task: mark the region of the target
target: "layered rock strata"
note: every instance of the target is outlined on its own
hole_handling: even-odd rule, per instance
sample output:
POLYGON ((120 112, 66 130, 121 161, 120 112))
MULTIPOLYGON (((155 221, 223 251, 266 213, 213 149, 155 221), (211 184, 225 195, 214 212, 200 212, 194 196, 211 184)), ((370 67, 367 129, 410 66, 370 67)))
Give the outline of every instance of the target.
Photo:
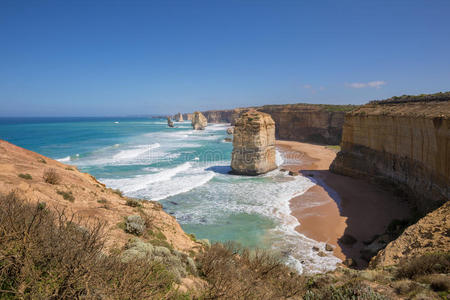
POLYGON ((231 166, 233 174, 250 175, 257 175, 265 173, 276 168, 275 149, 275 123, 270 115, 253 110, 242 114, 240 118, 236 121, 234 129, 232 159, 231 166))
POLYGON ((192 121, 191 123, 194 130, 203 130, 206 128, 207 124, 207 120, 204 115, 200 112, 199 113, 198 111, 193 114, 192 121))
POLYGON ((343 130, 341 149, 330 168, 333 172, 356 177, 367 177, 384 183, 389 182, 396 188, 405 192, 423 214, 441 205, 450 198, 449 188, 450 184, 450 101, 436 101, 422 102, 416 101, 390 102, 373 102, 346 114, 343 130))

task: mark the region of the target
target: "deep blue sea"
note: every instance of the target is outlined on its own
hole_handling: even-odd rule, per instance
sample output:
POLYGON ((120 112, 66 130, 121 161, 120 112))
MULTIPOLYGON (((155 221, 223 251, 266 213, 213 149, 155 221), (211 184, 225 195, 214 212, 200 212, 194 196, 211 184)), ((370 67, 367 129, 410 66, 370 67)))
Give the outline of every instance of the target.
MULTIPOLYGON (((318 243, 297 233, 294 229, 299 223, 290 213, 289 199, 304 192, 315 183, 302 176, 291 177, 277 170, 261 176, 252 177, 229 175, 232 144, 224 141, 228 124, 211 124, 203 131, 193 131, 190 122, 175 123, 176 128, 168 128, 165 119, 137 118, 0 118, 0 138, 65 163, 77 166, 81 171, 90 173, 109 187, 121 189, 125 195, 161 202, 166 212, 175 216, 186 232, 193 233, 199 238, 206 238, 212 241, 236 241, 246 246, 270 248, 283 254, 288 262, 299 270, 320 271, 330 270, 338 260, 333 257, 320 257, 311 248, 315 245, 323 248, 323 243, 318 243)), ((284 153, 277 153, 277 163, 282 165, 284 153)))

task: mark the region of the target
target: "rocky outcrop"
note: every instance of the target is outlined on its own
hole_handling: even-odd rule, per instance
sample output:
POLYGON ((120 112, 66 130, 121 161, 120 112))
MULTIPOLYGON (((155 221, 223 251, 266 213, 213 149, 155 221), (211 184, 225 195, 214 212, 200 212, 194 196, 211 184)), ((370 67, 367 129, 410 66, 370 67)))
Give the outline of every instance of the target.
POLYGON ((386 102, 373 102, 346 114, 340 151, 330 168, 334 172, 350 176, 370 178, 384 183, 389 182, 396 188, 405 192, 423 214, 439 206, 450 198, 449 188, 450 184, 450 96, 447 101, 436 101, 424 102, 416 101, 386 102))
POLYGON ((175 115, 174 118, 177 122, 184 122, 183 115, 180 113, 179 113, 175 115))
POLYGON ((270 115, 253 110, 242 114, 240 118, 236 120, 234 131, 232 159, 231 166, 233 174, 251 175, 253 176, 265 173, 276 168, 275 149, 275 123, 270 115))
POLYGON ((391 242, 373 258, 370 264, 372 266, 386 266, 398 264, 402 259, 414 257, 433 252, 445 252, 450 250, 450 202, 447 202, 446 204, 419 220, 416 224, 410 226, 395 240, 391 242))
POLYGON ((174 124, 170 117, 167 117, 167 122, 169 127, 174 127, 174 124))
POLYGON ((227 131, 226 131, 228 135, 232 135, 234 131, 234 128, 232 127, 227 128, 227 131))
POLYGON ((354 106, 324 105, 296 104, 289 104, 285 105, 268 105, 257 108, 258 110, 270 114, 276 125, 276 139, 336 145, 340 143, 342 135, 342 128, 344 121, 345 112, 354 108, 354 106))
POLYGON ((198 112, 198 111, 194 113, 192 119, 192 126, 194 130, 204 130, 207 125, 207 120, 204 115, 200 112, 198 112))

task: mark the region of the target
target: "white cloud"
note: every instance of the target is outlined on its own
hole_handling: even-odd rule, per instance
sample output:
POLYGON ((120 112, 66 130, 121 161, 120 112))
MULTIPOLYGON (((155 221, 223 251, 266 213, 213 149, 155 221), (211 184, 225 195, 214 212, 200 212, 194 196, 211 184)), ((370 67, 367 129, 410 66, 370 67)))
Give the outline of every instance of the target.
POLYGON ((306 84, 302 87, 306 89, 310 89, 313 87, 311 85, 307 84, 306 84))
POLYGON ((379 88, 387 83, 384 81, 370 81, 372 82, 362 83, 351 83, 347 84, 348 87, 355 88, 363 88, 370 87, 379 88))

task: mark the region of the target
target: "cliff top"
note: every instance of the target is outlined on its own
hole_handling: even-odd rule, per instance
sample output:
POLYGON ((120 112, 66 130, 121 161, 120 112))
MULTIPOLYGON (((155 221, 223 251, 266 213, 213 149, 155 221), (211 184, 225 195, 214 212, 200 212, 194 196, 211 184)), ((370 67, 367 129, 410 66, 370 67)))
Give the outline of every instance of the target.
POLYGON ((258 111, 257 111, 253 109, 244 113, 236 120, 236 124, 237 126, 242 125, 244 126, 248 124, 250 125, 263 126, 270 124, 270 125, 274 125, 275 123, 269 114, 258 111))
MULTIPOLYGON (((408 101, 405 97, 404 101, 396 102, 371 102, 348 113, 354 115, 382 115, 403 116, 429 118, 443 118, 448 119, 450 116, 450 99, 446 100, 443 98, 434 98, 430 97, 429 99, 442 99, 440 100, 418 100, 426 98, 413 98, 408 101)), ((444 94, 449 94, 450 97, 450 93, 441 93, 444 94)), ((420 97, 418 96, 410 96, 413 97, 420 97)))
POLYGON ((340 105, 320 104, 297 103, 295 104, 290 104, 270 105, 266 105, 258 107, 257 109, 272 110, 278 110, 301 111, 319 111, 324 110, 328 112, 345 112, 350 111, 358 107, 357 105, 340 105))
POLYGON ((394 104, 406 103, 417 102, 441 102, 450 101, 450 92, 441 92, 432 94, 408 95, 396 96, 383 100, 374 100, 369 102, 369 104, 379 104, 377 105, 394 104))

